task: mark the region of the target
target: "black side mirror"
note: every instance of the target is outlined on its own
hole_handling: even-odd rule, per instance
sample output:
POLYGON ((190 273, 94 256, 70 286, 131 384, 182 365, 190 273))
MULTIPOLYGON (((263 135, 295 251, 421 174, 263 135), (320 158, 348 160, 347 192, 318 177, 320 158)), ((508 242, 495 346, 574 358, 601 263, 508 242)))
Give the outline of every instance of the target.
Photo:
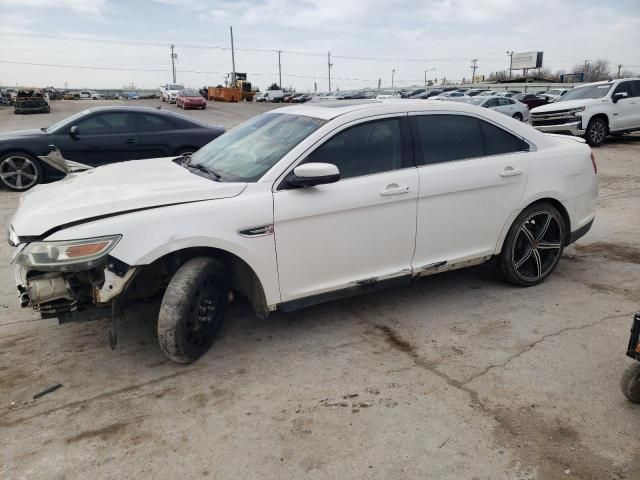
POLYGON ((75 125, 70 128, 69 133, 71 137, 75 138, 78 136, 79 132, 78 126, 75 126, 75 125))
POLYGON ((628 94, 627 92, 618 92, 613 94, 612 99, 613 103, 617 103, 618 101, 622 99, 627 98, 628 94))

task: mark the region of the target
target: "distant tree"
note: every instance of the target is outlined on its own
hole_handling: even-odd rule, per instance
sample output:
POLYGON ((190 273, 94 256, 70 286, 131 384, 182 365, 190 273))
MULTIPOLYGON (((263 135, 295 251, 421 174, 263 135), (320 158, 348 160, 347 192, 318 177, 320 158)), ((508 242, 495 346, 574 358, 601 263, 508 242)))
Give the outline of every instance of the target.
POLYGON ((620 71, 620 78, 632 78, 640 76, 635 72, 631 70, 625 69, 620 71))
POLYGON ((279 90, 281 89, 279 85, 278 84, 274 82, 269 86, 267 90, 279 90))
POLYGON ((603 59, 598 59, 598 60, 584 64, 576 64, 570 72, 575 74, 584 73, 584 82, 592 82, 606 80, 612 78, 609 62, 603 59))

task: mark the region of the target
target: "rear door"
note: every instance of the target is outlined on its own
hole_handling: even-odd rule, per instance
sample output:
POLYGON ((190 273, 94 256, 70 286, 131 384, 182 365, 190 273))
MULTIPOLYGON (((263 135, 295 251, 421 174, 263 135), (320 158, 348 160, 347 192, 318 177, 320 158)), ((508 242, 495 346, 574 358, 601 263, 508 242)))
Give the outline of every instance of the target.
POLYGON ((420 179, 416 247, 412 265, 416 273, 436 266, 485 257, 493 254, 500 234, 523 194, 527 176, 529 156, 529 145, 521 139, 496 125, 470 115, 458 114, 417 114, 411 116, 413 137, 416 145, 416 162, 420 179))
POLYGON ((81 119, 73 125, 78 127, 78 132, 75 136, 70 133, 70 128, 56 135, 56 144, 65 158, 94 166, 120 161, 138 158, 135 148, 138 141, 138 135, 136 134, 134 114, 127 111, 99 112, 81 119))
POLYGON ((164 115, 157 115, 145 113, 135 113, 139 141, 135 148, 138 158, 157 158, 170 156, 176 154, 181 140, 177 125, 164 115))

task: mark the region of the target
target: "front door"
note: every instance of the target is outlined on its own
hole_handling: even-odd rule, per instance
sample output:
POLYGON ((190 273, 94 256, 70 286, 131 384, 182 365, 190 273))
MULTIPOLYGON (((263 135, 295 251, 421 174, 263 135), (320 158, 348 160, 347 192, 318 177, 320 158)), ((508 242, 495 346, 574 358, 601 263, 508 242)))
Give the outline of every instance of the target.
POLYGON ((56 144, 64 158, 93 166, 99 166, 103 164, 137 158, 135 148, 139 140, 135 128, 134 114, 124 111, 99 113, 83 118, 76 123, 77 133, 73 136, 69 129, 56 135, 56 144))
POLYGON ((416 149, 416 159, 420 180, 420 191, 418 205, 416 251, 412 264, 415 273, 431 267, 480 258, 493 254, 501 232, 523 195, 530 152, 526 142, 497 126, 472 116, 448 114, 411 115, 416 149))
POLYGON ((625 81, 618 84, 611 97, 617 93, 624 92, 627 96, 618 100, 613 106, 613 113, 611 121, 611 130, 618 130, 631 129, 640 127, 640 92, 635 92, 633 81, 625 81))
POLYGON ((410 263, 415 246, 418 175, 411 158, 409 129, 405 117, 380 118, 350 125, 342 128, 300 163, 319 162, 336 164, 341 173, 341 179, 335 183, 306 188, 283 189, 281 184, 274 193, 274 226, 281 295, 283 302, 410 274, 410 263))

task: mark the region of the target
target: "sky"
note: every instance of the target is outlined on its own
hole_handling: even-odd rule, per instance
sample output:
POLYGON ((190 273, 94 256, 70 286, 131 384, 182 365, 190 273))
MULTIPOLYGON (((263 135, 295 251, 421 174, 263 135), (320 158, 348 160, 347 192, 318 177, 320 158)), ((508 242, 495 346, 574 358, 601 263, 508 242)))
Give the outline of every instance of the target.
POLYGON ((46 86, 77 88, 119 88, 132 85, 139 88, 155 88, 172 80, 169 44, 176 44, 178 82, 191 87, 222 84, 227 73, 232 71, 229 26, 234 26, 236 72, 246 72, 251 82, 262 89, 278 80, 278 53, 281 49, 282 84, 300 91, 328 91, 328 52, 332 52, 332 88, 344 90, 377 86, 379 78, 383 87, 401 87, 424 84, 425 70, 428 79, 463 80, 471 77, 471 60, 477 58, 478 75, 508 69, 508 52, 544 51, 544 66, 554 70, 567 69, 586 60, 607 59, 613 66, 640 72, 640 0, 564 0, 560 1, 506 0, 103 0, 0 0, 0 85, 46 86))

